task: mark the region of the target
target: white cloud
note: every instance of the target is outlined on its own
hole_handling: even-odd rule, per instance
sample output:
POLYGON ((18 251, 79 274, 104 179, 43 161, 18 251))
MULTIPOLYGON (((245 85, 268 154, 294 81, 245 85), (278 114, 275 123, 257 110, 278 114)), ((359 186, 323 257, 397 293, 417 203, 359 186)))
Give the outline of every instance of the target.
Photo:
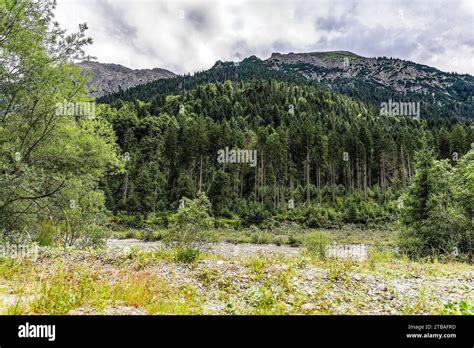
POLYGON ((443 1, 439 0, 372 0, 298 0, 292 1, 275 0, 212 0, 208 1, 186 0, 141 0, 137 1, 109 0, 58 0, 56 15, 61 25, 71 31, 76 30, 79 23, 87 22, 95 42, 88 50, 89 54, 96 56, 100 62, 112 62, 135 68, 162 67, 178 73, 192 72, 209 68, 218 60, 239 60, 251 55, 265 59, 273 52, 299 52, 337 50, 345 50, 366 56, 392 56, 434 66, 442 70, 474 74, 473 60, 474 52, 474 0, 443 1))

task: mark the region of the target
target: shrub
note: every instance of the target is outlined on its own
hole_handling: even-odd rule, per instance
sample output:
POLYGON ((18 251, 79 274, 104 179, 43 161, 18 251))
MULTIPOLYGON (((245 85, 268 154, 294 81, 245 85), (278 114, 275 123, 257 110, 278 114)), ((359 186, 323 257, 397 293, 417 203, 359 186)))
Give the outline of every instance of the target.
POLYGON ((161 231, 155 231, 147 229, 143 231, 142 240, 145 241, 158 241, 163 239, 163 232, 161 231))
POLYGON ((166 227, 168 226, 168 222, 169 212, 165 211, 161 211, 163 212, 157 212, 148 214, 146 221, 145 219, 144 221, 146 225, 149 225, 161 227, 166 227))
POLYGON ((324 259, 326 256, 327 249, 329 244, 329 241, 325 234, 320 232, 311 232, 306 234, 303 240, 303 245, 307 253, 314 256, 318 256, 324 259))
POLYGON ((257 229, 251 234, 251 242, 255 244, 270 244, 272 241, 273 237, 271 233, 257 229))
POLYGON ((215 227, 218 228, 238 228, 238 227, 240 224, 240 219, 236 216, 231 217, 233 218, 222 218, 224 217, 216 218, 215 221, 215 227))
POLYGON ((51 208, 50 215, 41 218, 28 232, 28 238, 40 245, 54 245, 87 247, 103 245, 105 239, 108 235, 108 231, 105 226, 107 217, 107 212, 104 206, 104 195, 79 181, 80 180, 76 180, 64 189, 65 195, 57 199, 56 204, 62 208, 51 208))
POLYGON ((288 238, 288 244, 293 247, 298 247, 302 244, 301 239, 302 238, 298 236, 294 233, 291 233, 288 238))
POLYGON ((324 209, 317 207, 310 207, 305 213, 306 222, 306 226, 310 228, 315 228, 327 225, 328 221, 328 217, 326 212, 324 209))
POLYGON ((347 197, 344 203, 343 218, 344 223, 366 224, 372 222, 378 223, 385 222, 389 220, 389 215, 384 206, 383 206, 372 200, 365 200, 359 195, 352 195, 347 197))
POLYGON ((196 261, 199 257, 201 252, 200 249, 192 247, 188 247, 184 246, 185 247, 178 247, 176 250, 175 259, 177 262, 186 263, 192 263, 196 261))
POLYGON ((120 226, 121 226, 134 229, 140 229, 143 227, 144 223, 143 216, 139 214, 134 214, 136 215, 126 215, 118 216, 114 218, 115 222, 120 226))
POLYGON ((188 260, 192 258, 188 255, 196 255, 199 250, 203 247, 206 240, 205 232, 213 226, 213 220, 209 213, 211 206, 210 202, 204 194, 200 193, 196 199, 192 200, 183 197, 184 206, 169 218, 170 223, 169 230, 165 237, 165 242, 169 245, 176 247, 179 255, 178 259, 183 260, 188 260))
POLYGON ((240 209, 240 214, 242 224, 246 227, 252 225, 258 225, 262 224, 266 222, 270 219, 270 213, 263 204, 254 201, 250 201, 245 204, 241 204, 240 209))

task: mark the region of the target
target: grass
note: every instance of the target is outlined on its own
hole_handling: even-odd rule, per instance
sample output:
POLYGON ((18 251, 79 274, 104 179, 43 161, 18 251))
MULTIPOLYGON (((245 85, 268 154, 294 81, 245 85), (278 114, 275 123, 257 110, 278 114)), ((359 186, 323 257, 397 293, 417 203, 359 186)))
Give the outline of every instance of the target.
POLYGON ((451 302, 445 305, 442 311, 442 314, 453 315, 474 315, 474 301, 460 300, 459 302, 451 303, 451 302))
POLYGON ((325 233, 314 231, 316 232, 311 232, 305 235, 303 242, 304 250, 311 255, 317 256, 325 260, 327 252, 327 249, 329 245, 329 241, 325 233))
POLYGON ((136 229, 121 229, 115 230, 112 234, 112 238, 123 239, 138 239, 146 241, 158 241, 162 240, 167 230, 161 229, 154 230, 146 229, 142 230, 136 229))
POLYGON ((325 58, 323 58, 323 61, 325 61, 329 59, 340 59, 347 58, 350 60, 357 59, 353 55, 340 53, 327 53, 326 55, 325 53, 325 58))
MULTIPOLYGON (((382 227, 368 227, 353 225, 346 225, 336 229, 306 229, 296 226, 285 226, 264 230, 255 227, 240 230, 229 228, 221 228, 208 231, 206 234, 208 240, 214 242, 226 242, 234 244, 248 243, 259 244, 267 244, 297 246, 301 246, 307 234, 315 233, 319 233, 325 237, 329 243, 348 244, 365 244, 370 245, 381 244, 385 246, 395 246, 396 242, 396 225, 389 225, 382 227)), ((160 241, 166 233, 166 230, 159 229, 155 231, 126 229, 115 231, 112 236, 119 239, 125 239, 132 238, 147 241, 160 241)))
MULTIPOLYGON (((36 281, 29 290, 37 296, 27 305, 17 305, 9 307, 4 310, 5 314, 40 314, 63 315, 76 308, 93 308, 100 313, 108 306, 126 306, 140 308, 150 314, 158 313, 171 314, 198 314, 202 312, 200 299, 194 287, 190 284, 176 286, 169 284, 166 280, 151 272, 145 271, 128 272, 125 268, 112 273, 105 272, 97 269, 92 270, 84 264, 71 266, 58 261, 49 271, 47 275, 36 281)), ((34 270, 31 275, 38 271, 34 270)))
MULTIPOLYGON (((198 255, 171 248, 163 248, 145 251, 135 248, 117 253, 104 250, 82 250, 53 248, 42 251, 37 259, 0 258, 0 314, 65 314, 77 308, 90 308, 101 314, 109 307, 133 307, 150 314, 449 314, 472 315, 474 299, 472 288, 474 268, 471 264, 452 261, 427 260, 411 261, 392 252, 389 239, 378 243, 376 235, 383 236, 386 232, 349 228, 335 231, 313 230, 306 235, 301 231, 266 231, 272 238, 295 235, 306 238, 305 248, 315 247, 315 253, 300 253, 289 257, 272 254, 255 254, 250 257, 238 256, 224 256, 202 252, 198 255), (365 243, 372 245, 367 259, 362 261, 321 257, 319 250, 328 241, 362 240, 364 231, 366 235, 365 243), (2 300, 11 295, 17 296, 17 302, 13 303, 2 300)), ((219 230, 214 232, 226 238, 230 235, 219 230)), ((248 236, 261 231, 249 229, 248 236)))

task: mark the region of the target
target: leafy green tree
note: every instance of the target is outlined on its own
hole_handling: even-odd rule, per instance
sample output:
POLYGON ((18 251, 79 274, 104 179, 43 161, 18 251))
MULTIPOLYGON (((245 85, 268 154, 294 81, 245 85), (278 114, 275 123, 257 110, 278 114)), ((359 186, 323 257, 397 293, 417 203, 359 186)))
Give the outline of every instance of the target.
POLYGON ((455 169, 453 190, 455 199, 459 204, 463 214, 465 224, 464 228, 465 232, 461 241, 460 242, 460 246, 461 252, 472 255, 474 252, 474 142, 471 146, 471 149, 460 161, 455 169))
POLYGON ((218 214, 222 212, 226 206, 230 193, 230 188, 229 190, 230 183, 230 179, 228 174, 222 170, 217 170, 208 190, 208 194, 212 199, 213 210, 218 214))
MULTIPOLYGON (((400 245, 402 250, 411 256, 418 257, 440 255, 450 255, 469 252, 466 241, 472 239, 472 230, 469 226, 468 216, 463 212, 461 201, 455 194, 457 185, 454 180, 453 169, 447 160, 435 160, 433 152, 425 148, 417 155, 417 171, 405 197, 402 215, 402 221, 406 227, 400 238, 400 245)), ((459 174, 459 180, 468 179, 463 172, 464 164, 459 174)))
MULTIPOLYGON (((99 219, 85 217, 104 209, 103 195, 98 189, 98 182, 108 168, 116 167, 120 164, 116 156, 115 136, 109 125, 101 116, 101 108, 96 108, 93 100, 85 94, 86 78, 72 62, 85 57, 83 47, 93 41, 85 36, 86 24, 79 25, 79 32, 68 35, 52 20, 55 3, 51 1, 22 1, 6 0, 0 2, 0 191, 0 226, 10 238, 13 234, 39 236, 43 225, 55 226, 62 233, 66 224, 69 229, 88 229, 91 225, 99 226, 99 219), (82 198, 75 201, 79 206, 74 214, 65 213, 74 198, 68 195, 72 192, 79 192, 82 198), (77 216, 76 223, 72 223, 71 215, 77 216)), ((75 237, 62 239, 68 244, 72 243, 81 231, 73 231, 75 237)))

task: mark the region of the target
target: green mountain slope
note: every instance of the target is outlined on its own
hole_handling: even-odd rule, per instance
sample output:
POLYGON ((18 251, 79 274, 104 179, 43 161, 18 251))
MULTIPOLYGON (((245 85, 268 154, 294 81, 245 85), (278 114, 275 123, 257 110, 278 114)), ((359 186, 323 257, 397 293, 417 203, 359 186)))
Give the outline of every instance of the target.
POLYGON ((226 80, 243 81, 258 79, 287 81, 310 85, 315 85, 344 94, 377 107, 384 102, 392 101, 420 103, 421 118, 474 118, 474 76, 445 73, 430 67, 397 59, 361 57, 349 52, 322 52, 324 53, 274 54, 267 60, 261 60, 254 56, 245 59, 238 63, 219 61, 209 70, 165 80, 161 80, 142 85, 101 98, 100 102, 110 103, 117 99, 128 100, 138 99, 148 100, 158 94, 171 94, 190 89, 207 82, 222 82, 226 80))
MULTIPOLYGON (((204 191, 209 197, 217 214, 227 211, 236 212, 248 220, 262 218, 255 215, 278 211, 286 206, 288 199, 293 198, 297 204, 318 203, 333 205, 344 211, 350 199, 363 199, 374 204, 395 200, 414 173, 414 153, 419 150, 424 135, 440 158, 451 158, 453 152, 466 153, 474 139, 474 131, 469 124, 442 120, 417 120, 412 117, 381 116, 378 109, 331 91, 297 82, 285 82, 274 80, 257 80, 234 82, 228 80, 223 83, 205 83, 176 94, 157 94, 146 101, 115 101, 105 114, 116 132, 119 145, 129 159, 126 173, 109 177, 103 184, 110 210, 147 213, 176 208, 181 197, 194 197, 198 191, 204 191), (234 149, 256 151, 256 163, 223 163, 219 161, 219 150, 234 149)), ((348 212, 347 222, 360 222, 369 219, 382 219, 390 215, 383 209, 374 208, 377 212, 371 217, 365 213, 356 211, 348 212)))

